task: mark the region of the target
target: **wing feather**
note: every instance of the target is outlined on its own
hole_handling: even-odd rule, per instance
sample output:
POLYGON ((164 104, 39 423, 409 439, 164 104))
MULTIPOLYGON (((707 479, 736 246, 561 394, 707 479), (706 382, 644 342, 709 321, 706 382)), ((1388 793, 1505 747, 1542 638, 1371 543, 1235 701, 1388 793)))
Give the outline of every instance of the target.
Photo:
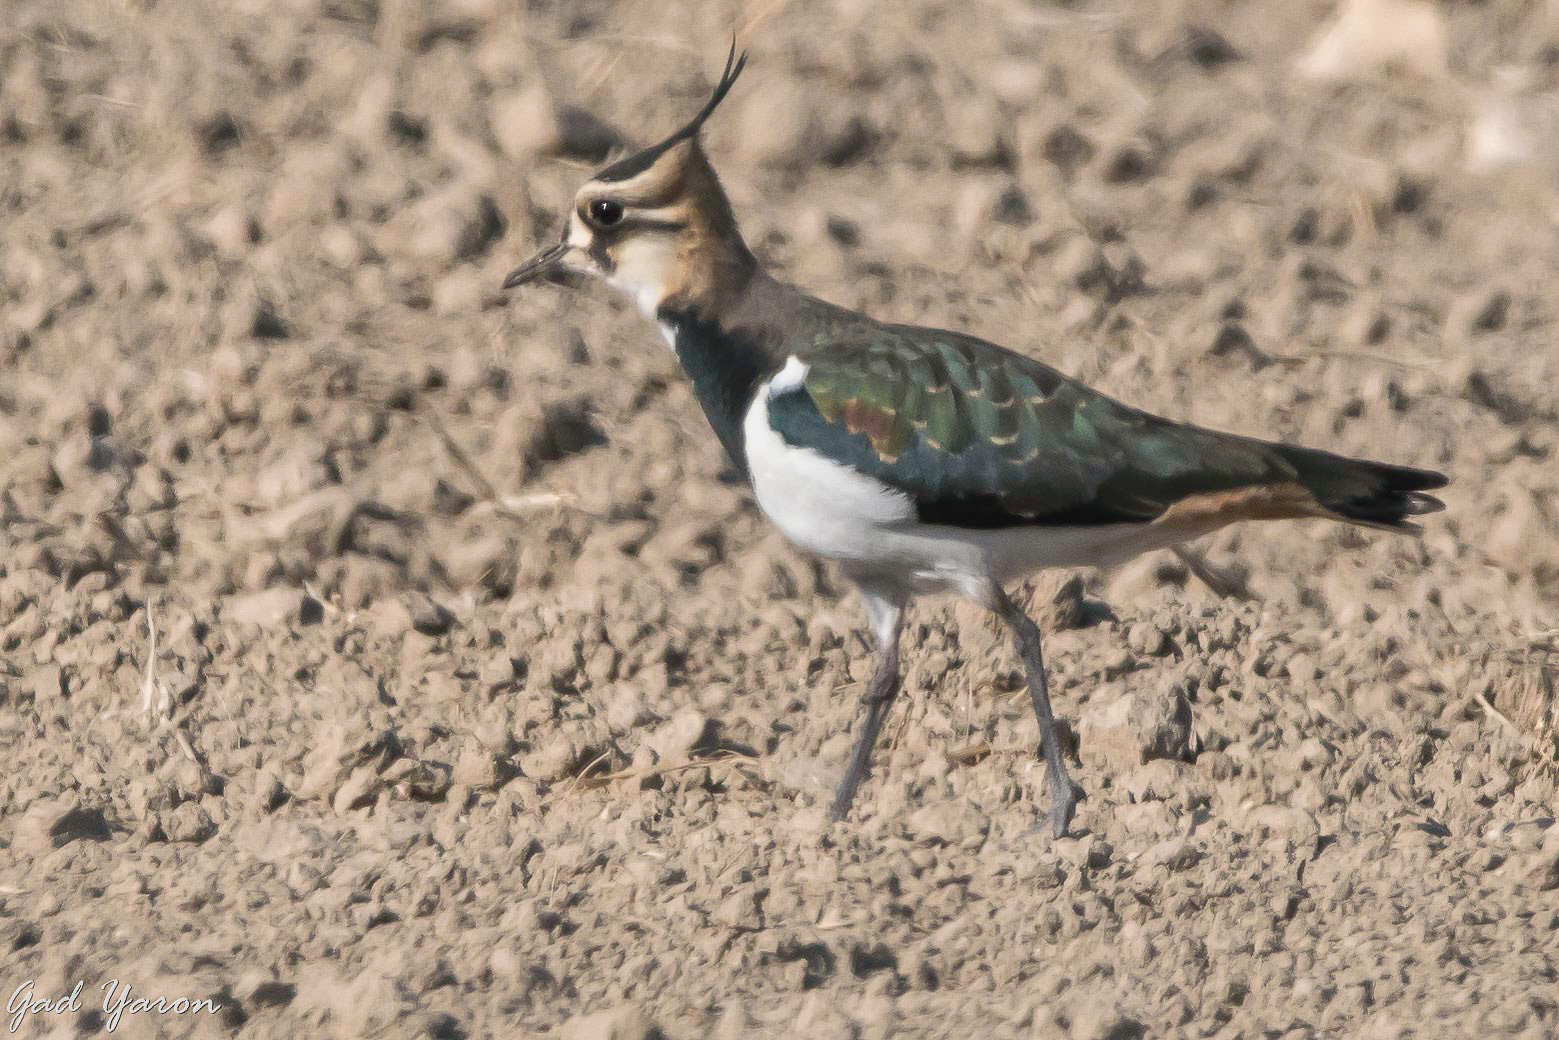
POLYGON ((816 334, 803 358, 808 367, 802 384, 770 402, 770 424, 788 443, 817 450, 909 495, 923 521, 970 527, 1000 527, 1036 524, 1095 524, 1152 521, 1186 497, 1294 480, 1294 470, 1273 445, 1158 419, 1104 396, 1038 362, 972 337, 936 330, 861 322, 834 324, 816 334))

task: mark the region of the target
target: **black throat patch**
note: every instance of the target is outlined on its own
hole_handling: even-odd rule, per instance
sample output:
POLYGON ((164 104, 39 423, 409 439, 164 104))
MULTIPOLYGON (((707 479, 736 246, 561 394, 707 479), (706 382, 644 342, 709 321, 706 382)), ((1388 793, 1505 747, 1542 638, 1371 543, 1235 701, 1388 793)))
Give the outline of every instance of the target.
POLYGON ((671 329, 675 351, 692 384, 703 411, 732 462, 745 478, 750 476, 745 455, 743 425, 748 410, 760 386, 779 369, 757 335, 746 330, 722 328, 718 322, 703 318, 691 310, 661 309, 656 318, 671 329))

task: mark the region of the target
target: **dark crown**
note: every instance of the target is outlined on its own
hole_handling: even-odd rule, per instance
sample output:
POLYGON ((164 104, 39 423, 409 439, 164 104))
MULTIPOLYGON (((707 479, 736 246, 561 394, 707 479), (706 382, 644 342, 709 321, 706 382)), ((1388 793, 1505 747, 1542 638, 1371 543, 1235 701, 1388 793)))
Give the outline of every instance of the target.
POLYGON ((645 171, 666 151, 680 142, 696 137, 703 125, 727 95, 745 66, 747 51, 737 55, 734 36, 724 72, 709 99, 699 113, 683 127, 659 143, 610 165, 598 173, 593 180, 600 182, 615 182, 629 179, 645 171))

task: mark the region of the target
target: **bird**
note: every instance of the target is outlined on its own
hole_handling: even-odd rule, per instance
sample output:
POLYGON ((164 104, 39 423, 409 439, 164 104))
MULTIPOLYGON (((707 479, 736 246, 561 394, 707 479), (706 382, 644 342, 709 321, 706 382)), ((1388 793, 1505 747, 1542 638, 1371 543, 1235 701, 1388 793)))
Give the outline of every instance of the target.
POLYGON ((539 280, 570 287, 597 278, 624 294, 655 324, 683 370, 709 424, 764 515, 799 549, 834 563, 859 592, 877 649, 855 736, 829 811, 835 821, 848 817, 888 711, 901 691, 900 636, 906 609, 917 596, 953 594, 994 613, 1009 630, 1024 668, 1046 771, 1052 834, 1065 837, 1083 792, 1069 774, 1057 736, 1039 628, 1005 588, 1043 569, 1115 565, 1139 554, 1175 547, 1243 521, 1322 518, 1393 532, 1419 532, 1411 518, 1440 510, 1445 504, 1427 492, 1447 485, 1444 474, 1222 432, 1159 417, 1110 398, 1037 359, 961 332, 883 321, 823 300, 768 273, 744 241, 731 203, 706 152, 701 131, 747 65, 734 40, 723 73, 701 111, 664 140, 605 166, 577 190, 562 236, 508 274, 505 292, 539 280))

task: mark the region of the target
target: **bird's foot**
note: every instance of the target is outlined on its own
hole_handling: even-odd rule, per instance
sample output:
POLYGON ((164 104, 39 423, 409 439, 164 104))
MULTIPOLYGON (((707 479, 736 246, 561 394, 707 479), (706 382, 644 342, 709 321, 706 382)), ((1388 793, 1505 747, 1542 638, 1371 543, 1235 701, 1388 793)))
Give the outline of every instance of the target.
POLYGON ((1053 837, 1058 838, 1065 837, 1078 803, 1086 798, 1086 792, 1068 777, 1063 776, 1061 784, 1052 784, 1052 807, 1049 815, 1053 837))

